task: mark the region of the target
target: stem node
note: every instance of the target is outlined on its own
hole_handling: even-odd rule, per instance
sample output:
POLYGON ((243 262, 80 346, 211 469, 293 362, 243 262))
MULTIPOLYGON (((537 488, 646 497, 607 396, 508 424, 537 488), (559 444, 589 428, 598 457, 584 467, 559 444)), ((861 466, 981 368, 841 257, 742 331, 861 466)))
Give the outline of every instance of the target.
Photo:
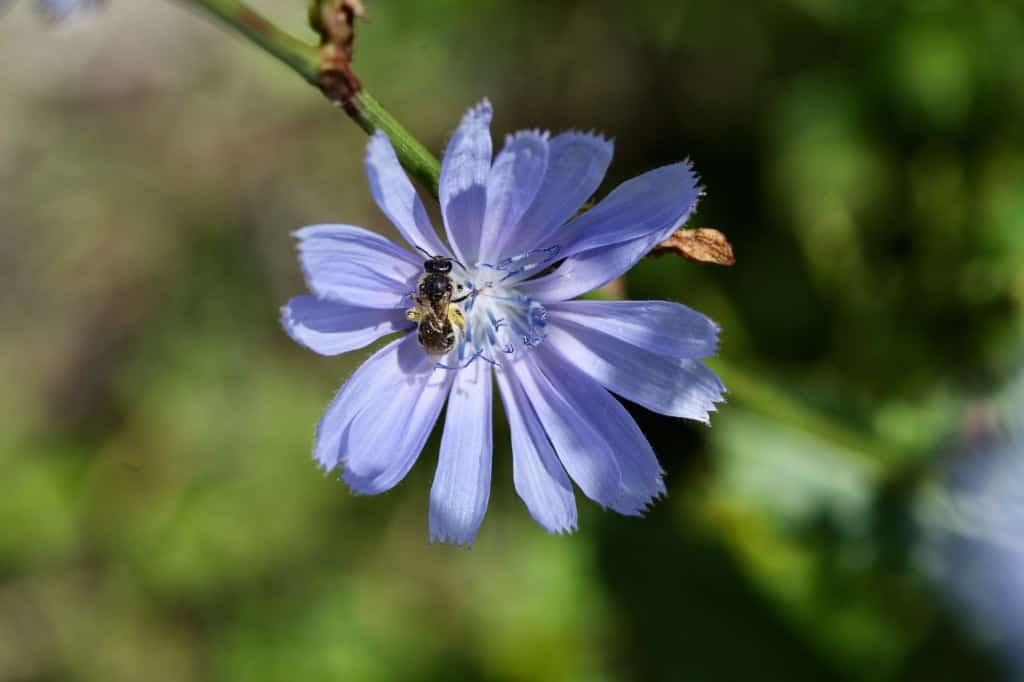
POLYGON ((334 43, 327 43, 320 48, 320 67, 314 83, 330 101, 344 110, 359 123, 361 127, 366 128, 361 117, 360 111, 355 102, 355 98, 362 90, 362 84, 351 69, 348 57, 334 43))

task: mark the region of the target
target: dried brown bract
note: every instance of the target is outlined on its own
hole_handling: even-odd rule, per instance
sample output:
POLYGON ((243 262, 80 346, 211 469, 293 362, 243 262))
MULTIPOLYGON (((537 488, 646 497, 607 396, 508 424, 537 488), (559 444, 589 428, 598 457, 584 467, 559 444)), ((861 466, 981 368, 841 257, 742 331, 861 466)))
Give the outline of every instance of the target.
POLYGON ((353 108, 352 99, 361 89, 361 84, 351 69, 355 33, 354 26, 356 18, 364 16, 365 10, 361 0, 319 0, 311 6, 310 23, 320 36, 322 64, 321 72, 317 83, 323 92, 334 102, 348 111, 353 108))
POLYGON ((736 263, 731 244, 723 233, 717 230, 708 228, 701 228, 690 230, 679 230, 657 246, 649 254, 652 258, 672 253, 692 262, 731 266, 736 263))
POLYGON ((320 0, 311 7, 310 22, 313 27, 320 35, 323 45, 333 45, 346 60, 351 60, 354 40, 354 24, 356 17, 364 17, 365 9, 361 0, 320 0))

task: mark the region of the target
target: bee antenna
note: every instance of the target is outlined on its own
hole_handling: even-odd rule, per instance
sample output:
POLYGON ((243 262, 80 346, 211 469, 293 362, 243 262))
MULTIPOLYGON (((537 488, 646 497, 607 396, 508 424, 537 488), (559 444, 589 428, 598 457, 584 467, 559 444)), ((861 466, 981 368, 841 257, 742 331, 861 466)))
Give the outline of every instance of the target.
POLYGON ((431 259, 439 259, 444 258, 445 260, 449 260, 457 264, 465 270, 468 270, 464 264, 457 259, 453 258, 434 255, 431 254, 426 250, 422 247, 418 245, 414 245, 416 249, 431 259))

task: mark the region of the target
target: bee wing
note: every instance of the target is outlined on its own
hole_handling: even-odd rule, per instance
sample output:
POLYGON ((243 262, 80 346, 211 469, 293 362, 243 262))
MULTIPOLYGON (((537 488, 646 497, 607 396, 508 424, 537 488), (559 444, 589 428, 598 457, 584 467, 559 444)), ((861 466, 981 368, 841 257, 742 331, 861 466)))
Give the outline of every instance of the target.
POLYGON ((436 316, 443 319, 447 317, 447 312, 451 303, 452 295, 451 291, 448 291, 433 303, 433 311, 436 316))

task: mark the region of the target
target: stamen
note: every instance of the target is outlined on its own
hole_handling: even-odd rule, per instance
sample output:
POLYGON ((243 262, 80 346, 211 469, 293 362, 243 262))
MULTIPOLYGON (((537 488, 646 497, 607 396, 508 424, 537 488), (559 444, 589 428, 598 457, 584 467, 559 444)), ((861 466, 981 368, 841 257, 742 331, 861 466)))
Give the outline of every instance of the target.
POLYGON ((502 282, 510 277, 545 266, 557 257, 561 247, 556 246, 530 251, 516 257, 503 259, 494 264, 480 264, 464 285, 466 289, 458 302, 452 304, 460 307, 467 322, 458 339, 458 366, 437 364, 446 369, 462 368, 481 358, 495 365, 499 364, 496 355, 510 356, 521 350, 534 348, 544 341, 547 313, 543 305, 502 282))
POLYGON ((464 364, 457 366, 451 366, 437 361, 434 365, 434 369, 441 369, 449 371, 456 371, 467 368, 477 357, 480 354, 475 354, 469 361, 464 364))
POLYGON ((550 246, 531 250, 520 255, 503 259, 494 264, 484 263, 477 264, 479 268, 485 268, 503 273, 497 283, 507 283, 514 278, 520 280, 542 269, 557 260, 558 255, 561 251, 561 247, 558 243, 550 246))
MULTIPOLYGON (((498 363, 484 355, 482 350, 475 352, 464 364, 456 366, 447 365, 439 361, 434 364, 434 369, 442 369, 450 371, 456 371, 467 368, 474 362, 479 359, 495 366, 499 366, 498 363)), ((462 359, 460 356, 460 363, 462 359)))

